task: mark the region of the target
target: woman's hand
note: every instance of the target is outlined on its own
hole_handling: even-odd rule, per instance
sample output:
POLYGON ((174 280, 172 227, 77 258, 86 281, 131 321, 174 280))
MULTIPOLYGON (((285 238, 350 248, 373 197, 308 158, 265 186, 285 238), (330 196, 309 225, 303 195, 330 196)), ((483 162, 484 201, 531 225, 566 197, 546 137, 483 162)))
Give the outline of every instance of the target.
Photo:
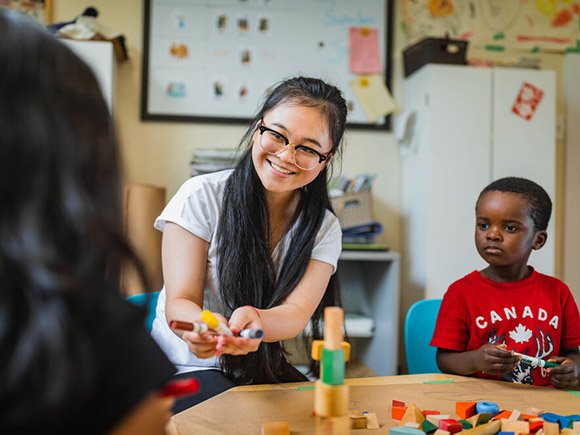
POLYGON ((560 364, 559 366, 547 368, 546 371, 549 375, 551 384, 558 389, 570 389, 575 390, 579 388, 580 384, 580 368, 577 362, 572 358, 560 356, 556 356, 549 358, 549 362, 560 364))
MULTIPOLYGON (((187 343, 190 350, 193 353, 200 359, 205 359, 217 356, 222 352, 218 352, 217 347, 219 336, 214 334, 208 333, 182 332, 181 338, 187 343)), ((212 313, 217 320, 227 326, 227 322, 224 316, 218 313, 212 313)))
POLYGON ((520 357, 513 355, 512 352, 507 350, 507 346, 503 344, 498 345, 494 344, 486 344, 477 349, 473 354, 473 364, 477 371, 493 374, 501 374, 511 372, 519 363, 520 357))
MULTIPOLYGON (((234 337, 223 335, 217 336, 217 355, 223 354, 244 355, 256 351, 261 343, 261 339, 251 339, 239 337, 234 337)), ((244 306, 238 308, 233 312, 228 325, 231 331, 236 335, 243 329, 254 328, 262 328, 262 323, 259 315, 254 308, 248 306, 244 306)))

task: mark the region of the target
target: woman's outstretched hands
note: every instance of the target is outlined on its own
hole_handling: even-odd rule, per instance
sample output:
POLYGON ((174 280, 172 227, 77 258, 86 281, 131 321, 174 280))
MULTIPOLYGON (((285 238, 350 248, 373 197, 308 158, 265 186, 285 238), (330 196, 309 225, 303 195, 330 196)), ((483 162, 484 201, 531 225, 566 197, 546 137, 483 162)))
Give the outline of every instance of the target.
POLYGON ((229 322, 219 313, 212 313, 217 320, 227 326, 236 336, 218 335, 214 333, 198 333, 185 331, 182 335, 182 338, 188 345, 191 352, 201 359, 205 359, 223 354, 244 355, 257 350, 261 341, 260 339, 252 339, 240 337, 236 335, 242 330, 250 328, 262 328, 262 323, 260 318, 256 311, 250 307, 239 307, 233 312, 229 322))

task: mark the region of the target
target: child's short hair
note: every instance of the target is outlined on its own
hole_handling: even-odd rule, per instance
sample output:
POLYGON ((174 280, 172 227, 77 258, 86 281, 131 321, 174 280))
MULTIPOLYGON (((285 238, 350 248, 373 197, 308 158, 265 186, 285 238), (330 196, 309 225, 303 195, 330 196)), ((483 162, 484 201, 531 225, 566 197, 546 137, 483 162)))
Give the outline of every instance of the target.
POLYGON ((546 230, 551 215, 552 205, 551 199, 545 190, 538 184, 528 179, 517 177, 505 177, 492 182, 482 190, 477 200, 476 207, 482 197, 485 193, 493 191, 508 192, 519 194, 525 197, 531 205, 530 216, 534 222, 534 227, 536 231, 546 230))

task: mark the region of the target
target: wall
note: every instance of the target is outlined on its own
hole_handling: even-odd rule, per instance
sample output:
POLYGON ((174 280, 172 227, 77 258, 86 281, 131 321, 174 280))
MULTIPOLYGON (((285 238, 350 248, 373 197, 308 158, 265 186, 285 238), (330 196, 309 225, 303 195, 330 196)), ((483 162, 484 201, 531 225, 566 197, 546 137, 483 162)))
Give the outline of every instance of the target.
MULTIPOLYGON (((194 147, 231 147, 236 145, 246 128, 241 125, 156 122, 141 122, 140 115, 141 69, 143 38, 143 0, 91 0, 53 0, 53 22, 68 21, 81 14, 86 6, 93 6, 99 10, 98 21, 110 29, 125 35, 130 59, 117 65, 116 97, 114 111, 120 135, 127 182, 151 184, 166 187, 168 199, 189 176, 188 164, 194 147)), ((378 241, 385 243, 395 250, 400 249, 399 194, 399 162, 396 141, 391 133, 355 130, 347 132, 342 169, 344 173, 354 175, 360 172, 376 172, 378 176, 373 189, 375 200, 375 215, 384 224, 385 232, 378 241)), ((400 75, 394 79, 401 89, 400 75)))

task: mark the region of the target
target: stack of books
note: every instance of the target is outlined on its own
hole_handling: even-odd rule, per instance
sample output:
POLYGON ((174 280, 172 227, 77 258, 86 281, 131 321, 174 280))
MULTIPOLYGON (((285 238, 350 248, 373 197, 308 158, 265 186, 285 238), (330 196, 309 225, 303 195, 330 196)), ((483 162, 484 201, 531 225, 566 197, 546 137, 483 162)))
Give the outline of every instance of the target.
POLYGON ((245 151, 236 149, 224 148, 200 148, 194 150, 191 162, 190 161, 191 176, 194 176, 234 168, 240 158, 245 151))

